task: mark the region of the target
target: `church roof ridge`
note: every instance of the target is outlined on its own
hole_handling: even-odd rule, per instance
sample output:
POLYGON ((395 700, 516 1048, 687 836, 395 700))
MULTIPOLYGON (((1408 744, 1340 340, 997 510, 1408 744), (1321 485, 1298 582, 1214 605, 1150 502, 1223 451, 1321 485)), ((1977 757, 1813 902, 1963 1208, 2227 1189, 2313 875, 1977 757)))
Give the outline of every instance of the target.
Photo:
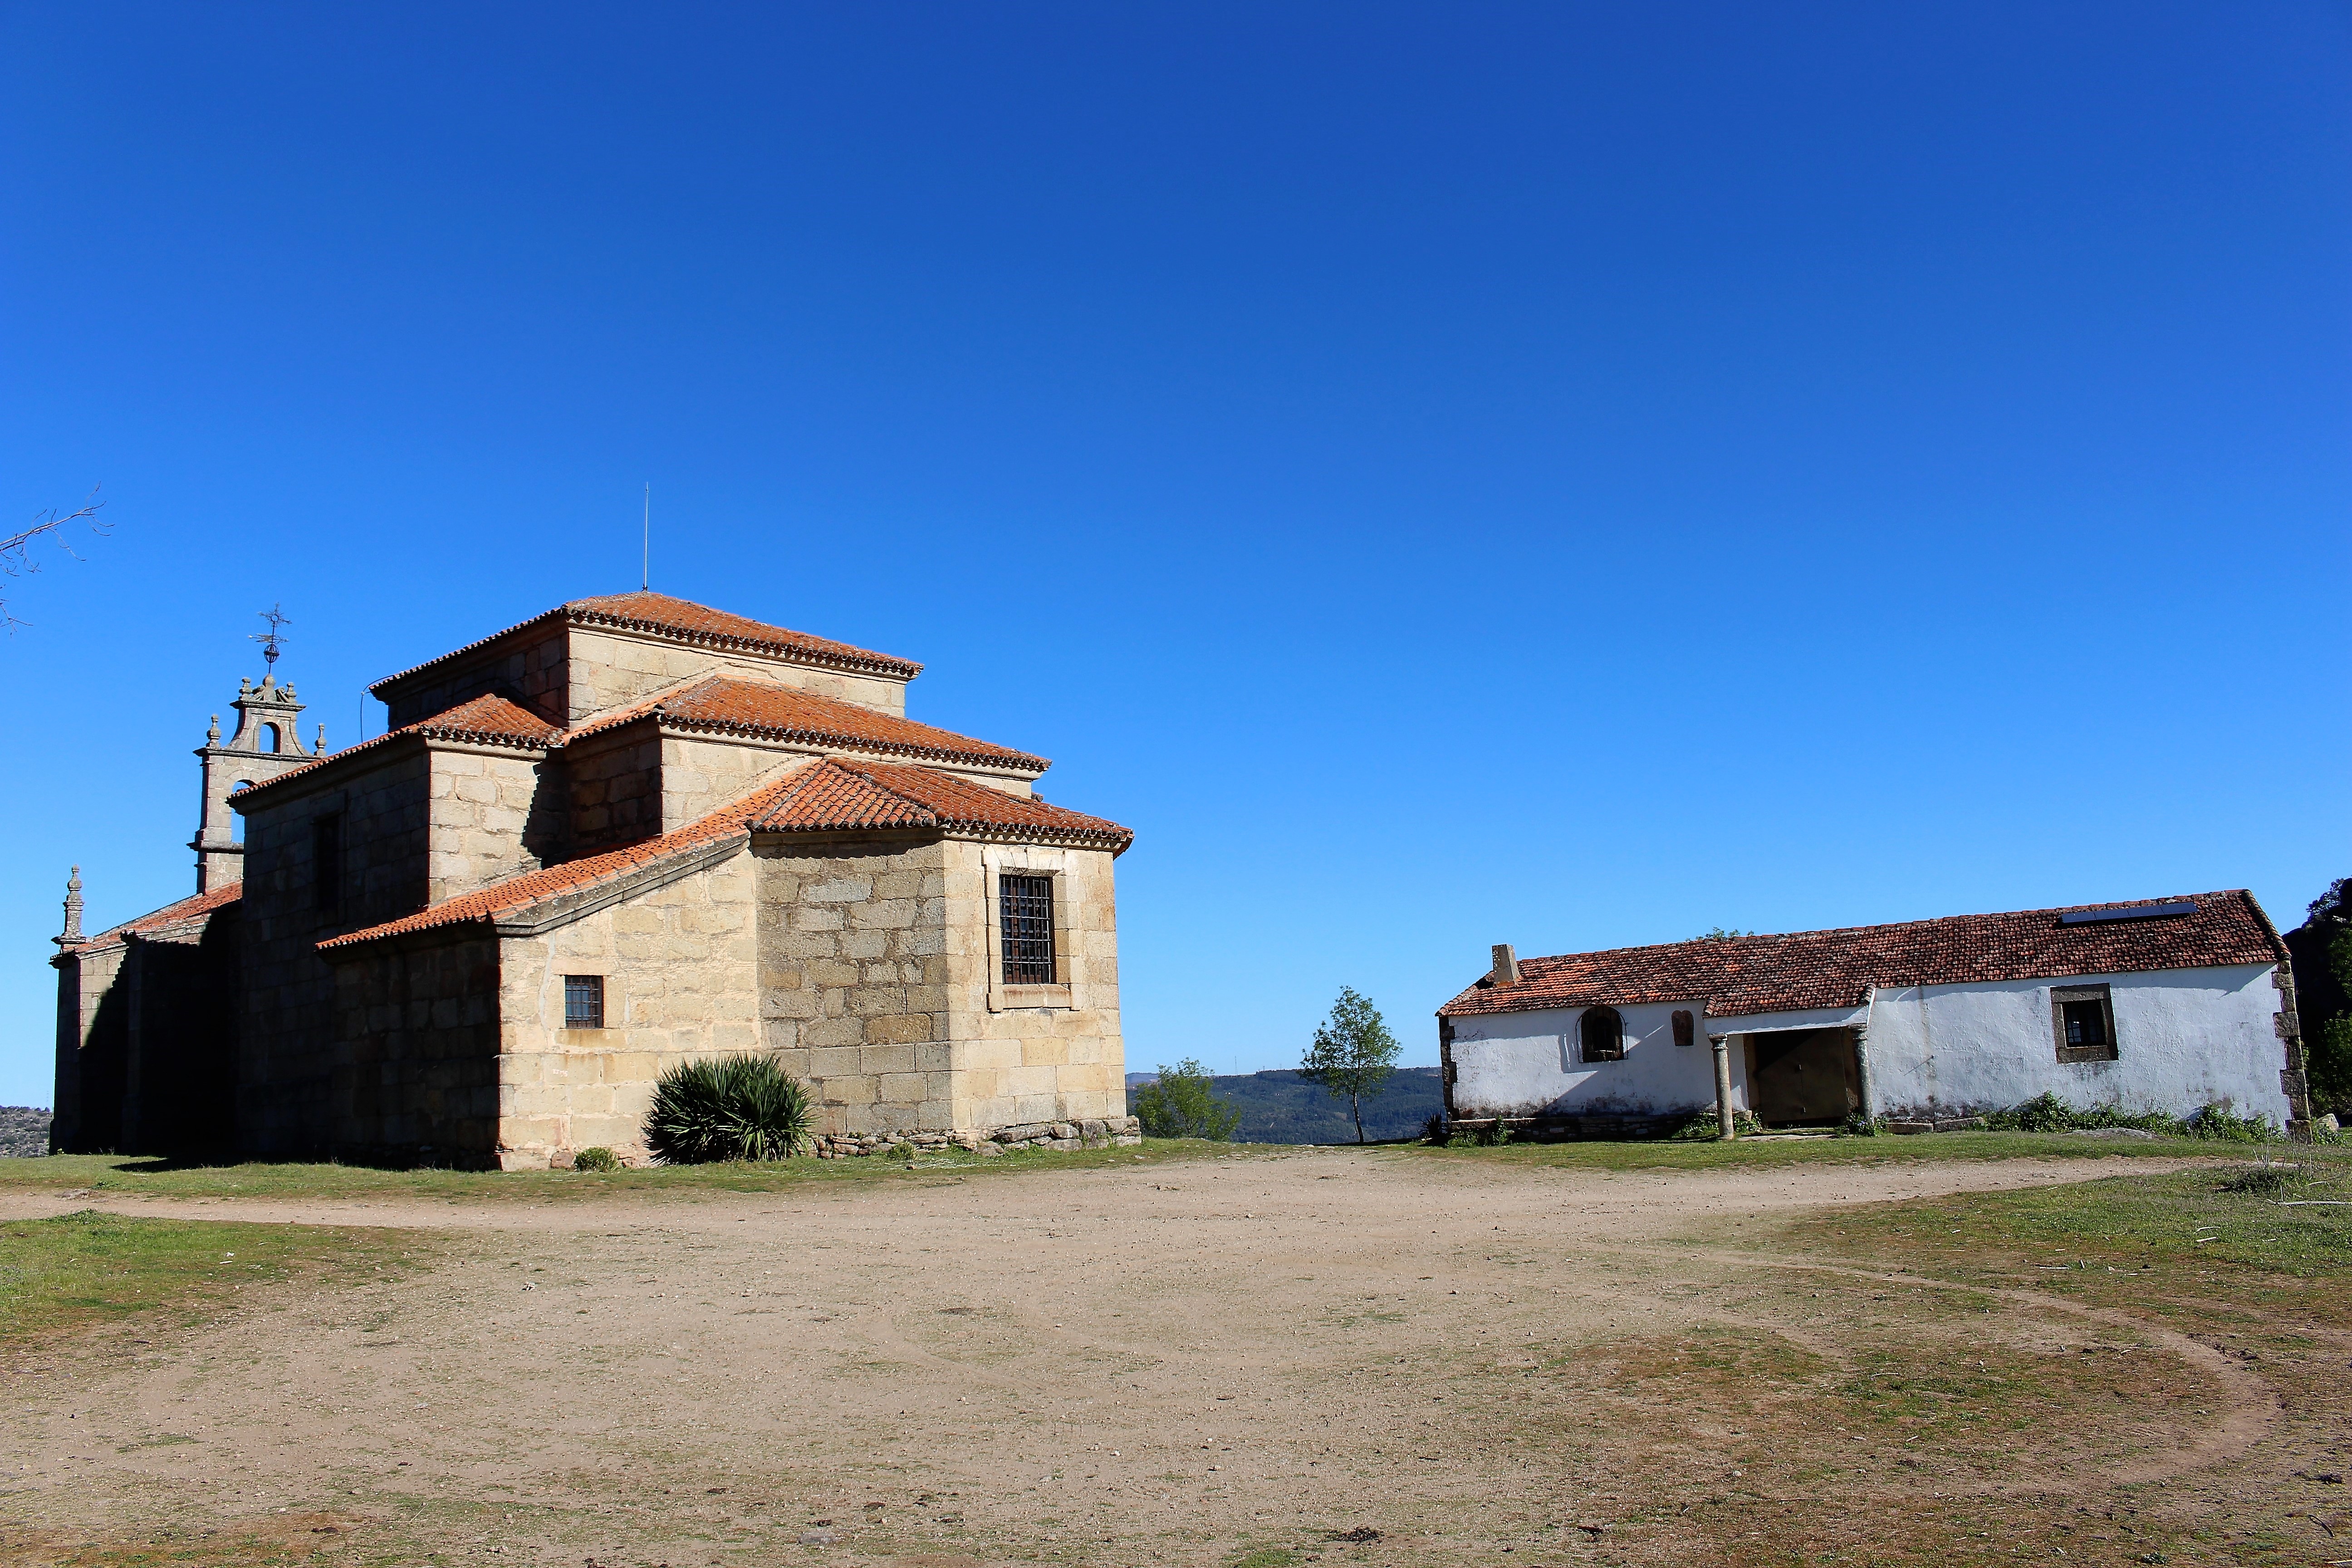
POLYGON ((560 744, 568 745, 585 737, 655 714, 675 727, 698 731, 784 739, 1043 773, 1052 766, 1048 759, 836 699, 775 684, 714 673, 589 719, 563 733, 560 744))
POLYGON ((572 623, 646 632, 697 645, 785 655, 803 661, 912 680, 924 668, 920 663, 755 620, 667 595, 642 590, 572 600, 370 684, 372 693, 446 662, 470 654, 529 627, 558 618, 572 623))
POLYGON ((424 720, 326 754, 301 766, 253 784, 231 795, 232 803, 309 774, 322 767, 383 746, 404 736, 468 743, 509 746, 522 750, 546 749, 561 742, 562 730, 504 697, 488 693, 424 720))
POLYGON ((148 913, 120 923, 64 950, 67 954, 78 954, 119 938, 176 924, 241 900, 242 881, 232 881, 176 901, 148 913))
POLYGON ((753 833, 817 832, 919 826, 1044 837, 1123 851, 1132 843, 1132 831, 1109 820, 1075 812, 1034 797, 1023 797, 919 764, 877 763, 828 758, 794 774, 792 786, 748 822, 753 833))
POLYGON ((749 842, 751 835, 918 826, 986 832, 1125 850, 1133 833, 1118 824, 992 788, 915 763, 856 763, 826 757, 804 762, 692 823, 666 835, 525 873, 457 896, 406 916, 320 942, 316 948, 323 953, 389 938, 465 924, 494 925, 560 899, 573 898, 670 863, 690 869, 732 841, 749 842))
POLYGON ((1477 981, 1438 1009, 1440 1017, 1702 999, 1710 1018, 1862 1005, 1873 987, 1968 984, 2276 963, 2285 955, 2274 930, 2249 890, 2228 889, 2168 898, 1968 915, 1778 934, 1759 933, 1517 960, 1519 982, 1477 981))

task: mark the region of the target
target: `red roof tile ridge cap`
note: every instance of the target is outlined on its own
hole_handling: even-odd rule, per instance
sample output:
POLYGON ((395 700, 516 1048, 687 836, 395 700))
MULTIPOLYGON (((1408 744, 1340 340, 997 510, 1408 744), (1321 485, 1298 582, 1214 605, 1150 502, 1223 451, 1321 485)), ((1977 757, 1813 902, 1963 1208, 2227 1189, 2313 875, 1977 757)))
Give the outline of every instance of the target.
POLYGON ((740 822, 724 822, 725 807, 667 834, 516 874, 390 921, 317 942, 321 951, 418 931, 467 924, 494 923, 497 918, 563 896, 601 887, 631 872, 678 855, 749 836, 740 822))
POLYGON ((856 733, 848 722, 835 727, 803 723, 770 724, 733 719, 697 717, 672 712, 657 704, 646 708, 681 728, 803 736, 844 742, 866 751, 960 758, 977 763, 1003 763, 1034 766, 1040 773, 1052 768, 1050 760, 1021 750, 968 736, 898 714, 888 714, 836 698, 775 682, 715 672, 682 683, 667 693, 668 699, 682 699, 701 686, 723 687, 776 693, 793 700, 851 710, 853 717, 869 714, 877 719, 900 723, 967 743, 972 750, 917 741, 895 741, 856 733))
POLYGON ((1752 932, 1723 937, 1703 936, 1669 942, 1519 958, 1517 962, 1522 970, 1530 965, 1674 949, 1746 945, 1851 935, 1989 920, 2009 920, 2178 902, 2198 902, 2203 913, 2203 900, 2242 898, 2259 910, 2250 893, 2243 889, 2221 889, 2212 891, 2024 910, 1987 911, 1774 933, 1752 932))
POLYGON ((659 712, 663 702, 677 698, 691 690, 724 679, 718 672, 705 671, 681 678, 666 687, 587 716, 578 723, 560 731, 558 744, 566 746, 575 740, 659 712))
POLYGON ((683 640, 769 649, 854 668, 866 668, 884 673, 904 673, 911 680, 924 667, 911 660, 768 623, 676 596, 640 591, 568 601, 556 611, 572 621, 653 631, 683 640), (603 606, 612 600, 650 597, 735 620, 770 633, 782 634, 784 640, 698 627, 618 612, 603 606))
POLYGON ((370 683, 368 689, 373 693, 438 664, 472 653, 540 623, 562 615, 565 607, 560 605, 539 613, 488 635, 432 658, 370 683))
POLYGON ((75 954, 118 937, 215 910, 230 902, 241 900, 242 885, 241 879, 184 898, 105 929, 62 951, 75 954))
POLYGON ((298 767, 233 791, 229 798, 232 804, 254 793, 311 773, 327 765, 403 737, 482 741, 522 750, 546 750, 556 745, 562 731, 533 712, 495 694, 485 694, 439 714, 392 730, 316 758, 298 767), (438 725, 447 714, 485 700, 497 700, 512 709, 545 731, 543 738, 535 740, 511 733, 438 725))
MULTIPOLYGON (((756 639, 729 638, 726 634, 695 632, 688 628, 640 621, 592 608, 597 600, 632 596, 627 595, 594 595, 569 601, 370 683, 372 693, 447 661, 471 654, 539 624, 555 618, 625 626, 635 625, 688 641, 700 637, 814 655, 816 648, 799 648, 789 643, 761 643, 756 639)), ((789 633, 827 648, 844 650, 854 658, 840 661, 856 667, 856 660, 864 660, 886 674, 905 671, 910 680, 924 668, 917 662, 783 627, 767 626, 768 630, 789 633)), ((760 626, 767 624, 669 595, 658 595, 675 603, 760 626)))

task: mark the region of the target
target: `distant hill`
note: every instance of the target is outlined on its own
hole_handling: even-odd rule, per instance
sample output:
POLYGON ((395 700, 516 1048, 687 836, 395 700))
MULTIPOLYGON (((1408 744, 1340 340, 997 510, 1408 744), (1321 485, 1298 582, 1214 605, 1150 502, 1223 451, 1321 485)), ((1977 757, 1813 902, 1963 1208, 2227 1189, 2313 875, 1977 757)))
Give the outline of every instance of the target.
POLYGON ((44 1156, 47 1154, 51 1112, 46 1108, 0 1106, 0 1157, 44 1156))
MULTIPOLYGON (((1286 1143, 1354 1142, 1356 1134, 1346 1100, 1334 1098, 1291 1068, 1246 1075, 1213 1077, 1214 1097, 1242 1110, 1242 1120, 1234 1135, 1237 1141, 1286 1143)), ((1364 1135, 1374 1141, 1420 1135, 1429 1119, 1443 1108, 1439 1068, 1402 1068, 1364 1108, 1364 1135)), ((1129 1073, 1126 1079, 1129 1090, 1156 1080, 1155 1073, 1129 1073)))

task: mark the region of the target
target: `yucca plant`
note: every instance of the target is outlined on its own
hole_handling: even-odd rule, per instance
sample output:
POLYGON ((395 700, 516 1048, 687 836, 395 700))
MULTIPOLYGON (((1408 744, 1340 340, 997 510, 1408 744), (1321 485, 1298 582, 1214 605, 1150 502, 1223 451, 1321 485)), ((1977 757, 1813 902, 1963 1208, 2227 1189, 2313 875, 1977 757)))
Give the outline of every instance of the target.
POLYGON ((646 1128, 647 1146, 662 1163, 679 1164, 732 1161, 758 1162, 782 1159, 802 1150, 809 1142, 813 1112, 807 1089, 764 1055, 741 1055, 690 1061, 670 1068, 661 1076, 646 1128))

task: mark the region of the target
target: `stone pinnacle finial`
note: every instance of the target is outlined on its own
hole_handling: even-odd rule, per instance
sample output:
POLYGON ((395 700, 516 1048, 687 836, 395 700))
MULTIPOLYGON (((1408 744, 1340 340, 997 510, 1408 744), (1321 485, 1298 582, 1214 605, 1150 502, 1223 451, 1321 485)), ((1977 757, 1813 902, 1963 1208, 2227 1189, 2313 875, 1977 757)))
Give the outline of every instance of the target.
POLYGON ((61 945, 79 944, 82 940, 81 921, 84 903, 81 880, 79 875, 79 865, 71 867, 66 899, 64 902, 64 930, 55 941, 61 945))
POLYGON ((207 745, 218 745, 221 735, 218 715, 215 712, 211 717, 206 737, 207 745))
POLYGON ((314 749, 317 754, 323 756, 328 752, 324 722, 320 721, 318 725, 314 749))

